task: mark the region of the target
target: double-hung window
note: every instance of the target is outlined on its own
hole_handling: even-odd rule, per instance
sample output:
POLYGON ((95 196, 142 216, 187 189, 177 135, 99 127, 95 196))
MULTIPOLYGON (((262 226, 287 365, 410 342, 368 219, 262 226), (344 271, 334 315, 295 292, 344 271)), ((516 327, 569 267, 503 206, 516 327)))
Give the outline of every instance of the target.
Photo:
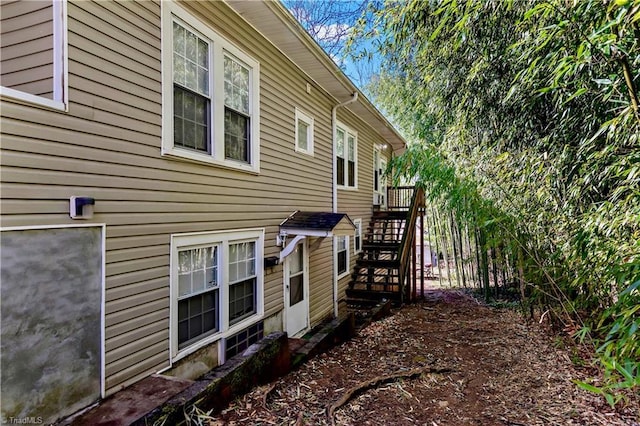
POLYGON ((163 154, 180 158, 197 161, 253 172, 259 172, 259 63, 236 47, 173 1, 162 2, 163 16, 163 154))
POLYGON ((237 332, 261 319, 263 311, 263 267, 262 262, 264 242, 264 229, 252 229, 239 231, 183 234, 171 236, 171 321, 172 359, 177 359, 209 343, 237 332))
POLYGON ((343 277, 348 273, 349 263, 349 249, 348 236, 337 236, 336 246, 336 262, 337 274, 339 278, 343 277))
POLYGON ((203 247, 189 248, 178 251, 178 294, 177 298, 178 312, 177 322, 178 326, 178 348, 184 347, 195 341, 219 331, 220 324, 219 317, 220 280, 218 262, 220 245, 208 245, 203 247))
POLYGON ((255 241, 246 241, 244 242, 229 244, 229 324, 233 325, 256 313, 256 284, 257 280, 256 271, 256 245, 255 241))
POLYGON ((359 253, 362 249, 362 219, 355 219, 353 222, 355 226, 354 243, 354 253, 359 253))
POLYGON ((0 14, 2 21, 0 28, 0 94, 4 97, 60 110, 67 110, 67 65, 66 0, 39 0, 35 1, 19 0, 14 2, 4 1, 0 2, 0 14))
POLYGON ((347 188, 357 188, 357 133, 342 124, 338 124, 336 131, 335 149, 336 153, 337 183, 338 187, 347 188))
POLYGON ((296 108, 295 111, 295 151, 312 155, 313 155, 314 131, 314 122, 313 118, 296 108))

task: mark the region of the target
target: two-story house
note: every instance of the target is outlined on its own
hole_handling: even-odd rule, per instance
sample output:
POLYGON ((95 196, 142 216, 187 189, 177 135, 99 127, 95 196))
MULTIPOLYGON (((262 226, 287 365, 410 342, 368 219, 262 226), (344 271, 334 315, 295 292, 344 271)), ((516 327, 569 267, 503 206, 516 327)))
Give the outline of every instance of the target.
POLYGON ((48 422, 74 412, 149 375, 171 369, 194 375, 213 368, 271 331, 283 330, 295 336, 327 318, 337 315, 374 206, 387 202, 381 171, 390 157, 404 149, 404 140, 279 2, 217 1, 1 1, 1 274, 1 370, 2 416, 11 417, 41 416, 48 422))

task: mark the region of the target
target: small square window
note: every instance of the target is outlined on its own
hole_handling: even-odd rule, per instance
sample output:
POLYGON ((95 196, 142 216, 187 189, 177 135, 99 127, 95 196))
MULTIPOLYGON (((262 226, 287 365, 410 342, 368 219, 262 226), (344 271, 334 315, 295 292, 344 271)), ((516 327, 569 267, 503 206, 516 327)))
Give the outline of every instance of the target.
POLYGON ((308 115, 296 108, 295 113, 295 151, 303 153, 313 155, 314 133, 314 119, 308 115))

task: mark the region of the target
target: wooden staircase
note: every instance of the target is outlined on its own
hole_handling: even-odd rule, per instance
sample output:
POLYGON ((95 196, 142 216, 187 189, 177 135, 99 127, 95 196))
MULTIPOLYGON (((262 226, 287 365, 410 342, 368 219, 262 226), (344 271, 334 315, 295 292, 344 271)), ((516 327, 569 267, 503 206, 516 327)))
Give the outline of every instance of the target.
MULTIPOLYGON (((370 303, 376 303, 384 299, 391 300, 396 303, 402 303, 411 299, 410 287, 407 283, 411 268, 412 251, 415 251, 415 232, 418 213, 424 201, 423 192, 412 187, 404 187, 405 194, 398 203, 390 204, 388 210, 374 211, 363 241, 362 250, 353 270, 350 282, 346 292, 348 306, 361 306, 370 303)), ((393 203, 394 197, 389 196, 388 200, 393 203)))

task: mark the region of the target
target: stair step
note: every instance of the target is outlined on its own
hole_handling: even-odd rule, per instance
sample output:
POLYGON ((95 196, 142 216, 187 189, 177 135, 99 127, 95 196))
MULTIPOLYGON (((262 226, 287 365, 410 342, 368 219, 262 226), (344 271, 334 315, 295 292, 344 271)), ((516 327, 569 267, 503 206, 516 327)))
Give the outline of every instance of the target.
POLYGON ((392 241, 387 241, 371 242, 365 241, 362 246, 363 250, 397 250, 401 243, 397 240, 390 240, 392 241))
POLYGON ((349 306, 359 306, 371 307, 376 305, 379 303, 377 300, 351 297, 347 297, 345 301, 348 307, 349 306))
POLYGON ((356 267, 365 268, 373 267, 374 268, 397 268, 401 265, 399 260, 378 260, 358 259, 356 262, 356 267))
POLYGON ((397 250, 400 246, 401 240, 395 239, 379 239, 375 240, 365 240, 363 244, 363 249, 371 249, 375 250, 379 247, 384 248, 397 250))
MULTIPOLYGON (((364 265, 364 262, 368 262, 391 261, 396 261, 398 256, 397 255, 391 256, 387 255, 377 256, 371 256, 363 255, 363 256, 358 259, 357 258, 356 266, 364 267, 365 266, 372 266, 370 265, 364 265), (358 262, 363 262, 359 264, 358 266, 358 262)), ((382 268, 388 268, 387 266, 383 266, 382 268)))
MULTIPOLYGON (((398 291, 399 285, 388 285, 384 286, 380 285, 375 286, 355 285, 346 289, 349 291, 371 293, 387 293, 391 294, 400 292, 398 291)), ((350 294, 346 296, 353 297, 366 297, 359 293, 350 294)), ((373 296, 365 296, 370 298, 373 296)), ((390 297, 384 296, 388 299, 390 297)), ((373 298, 376 299, 380 298, 373 298)))
POLYGON ((384 268, 373 269, 375 270, 373 272, 369 271, 369 268, 354 268, 354 272, 352 273, 352 277, 360 277, 358 276, 367 277, 371 276, 376 277, 381 277, 398 278, 399 274, 384 268))
POLYGON ((398 211, 389 210, 385 211, 378 211, 373 213, 373 218, 376 219, 390 219, 394 220, 401 219, 406 219, 407 215, 407 211, 398 211))
POLYGON ((385 284, 390 285, 394 285, 398 283, 399 279, 398 275, 388 276, 382 276, 380 275, 376 278, 386 278, 384 279, 375 279, 371 280, 367 275, 358 275, 354 277, 352 283, 357 284, 383 285, 385 284))
POLYGON ((400 292, 384 291, 374 291, 354 289, 346 289, 346 293, 348 298, 352 298, 374 300, 378 301, 383 299, 392 300, 400 300, 400 292))
POLYGON ((378 277, 398 277, 398 268, 377 268, 363 267, 356 265, 353 269, 352 275, 367 276, 371 275, 378 277))

